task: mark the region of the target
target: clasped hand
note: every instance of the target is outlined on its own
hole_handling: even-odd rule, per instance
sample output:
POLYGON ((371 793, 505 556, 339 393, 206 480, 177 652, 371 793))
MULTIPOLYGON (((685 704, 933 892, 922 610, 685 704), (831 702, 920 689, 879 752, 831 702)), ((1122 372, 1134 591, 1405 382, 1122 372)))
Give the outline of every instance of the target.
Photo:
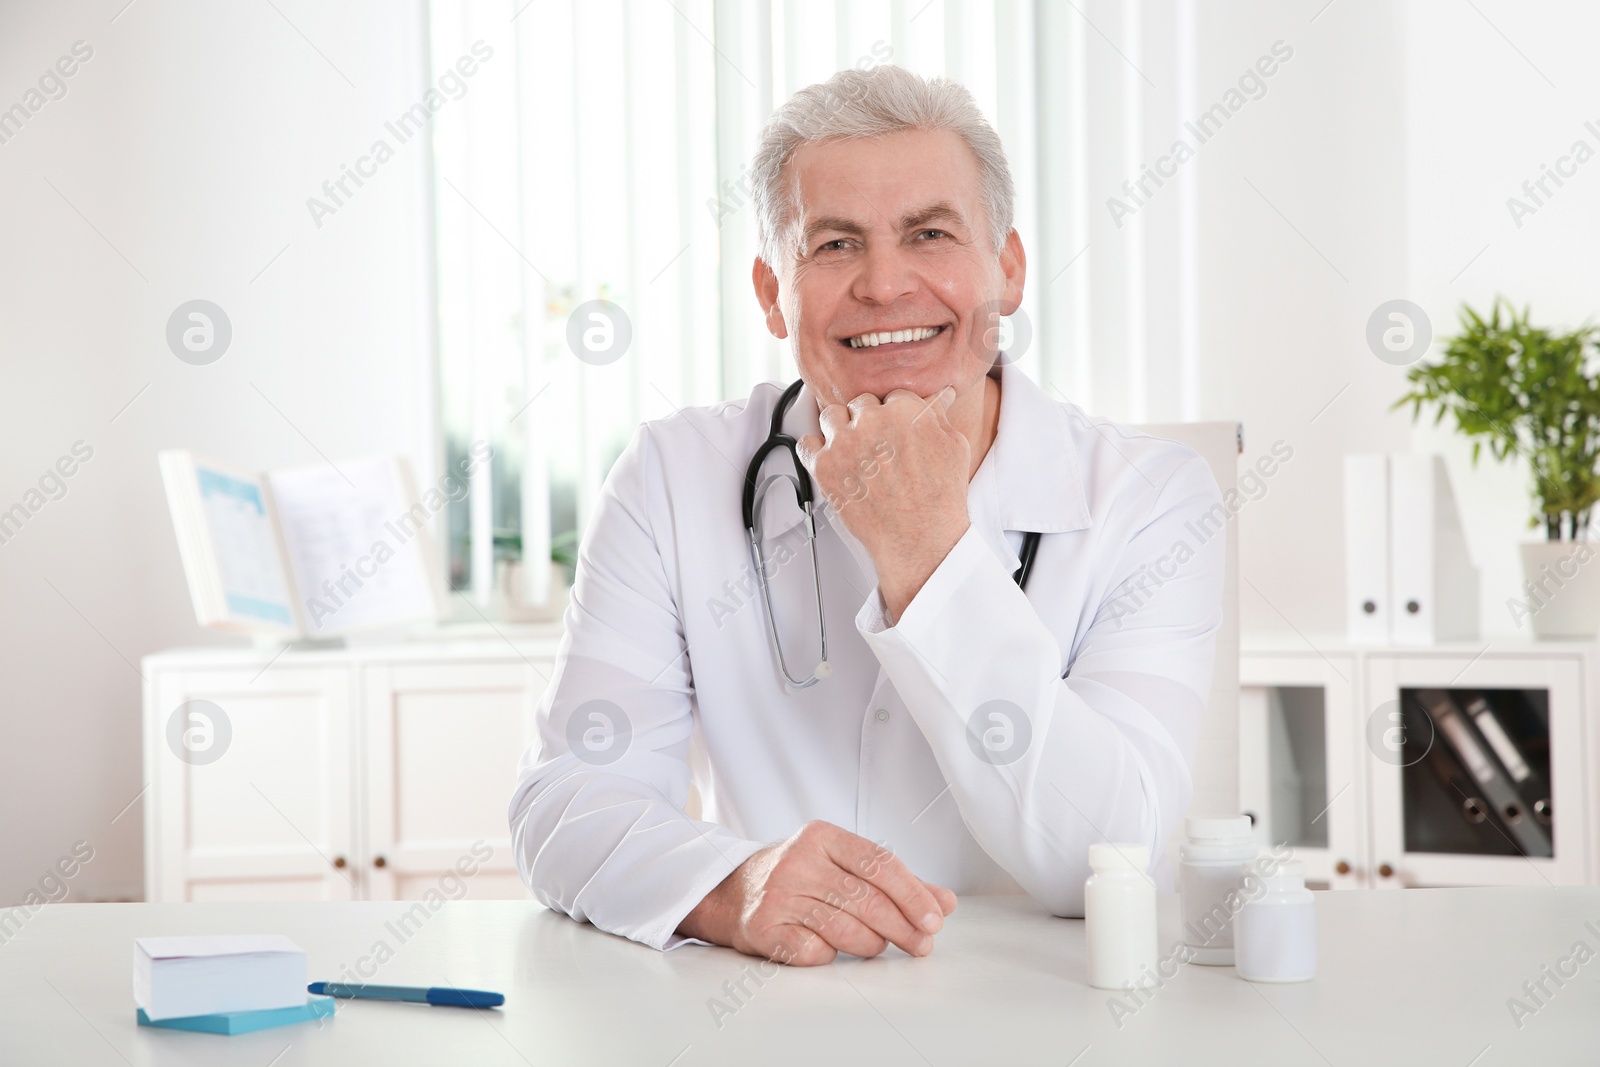
POLYGON ((956 896, 948 889, 918 880, 891 851, 833 824, 819 821, 807 824, 785 841, 755 854, 733 871, 686 916, 677 929, 683 934, 791 965, 828 964, 840 951, 861 957, 877 956, 892 944, 918 957, 932 952, 933 937, 956 907, 956 896))

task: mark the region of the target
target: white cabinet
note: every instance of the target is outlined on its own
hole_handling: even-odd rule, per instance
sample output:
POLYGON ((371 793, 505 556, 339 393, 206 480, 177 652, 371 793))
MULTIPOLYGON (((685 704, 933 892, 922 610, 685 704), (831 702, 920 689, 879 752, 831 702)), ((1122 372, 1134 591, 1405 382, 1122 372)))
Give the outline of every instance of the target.
MULTIPOLYGON (((366 778, 361 791, 367 800, 361 856, 371 899, 416 899, 451 876, 462 862, 478 868, 468 883, 467 897, 491 899, 526 897, 512 853, 507 816, 517 760, 534 735, 534 710, 554 663, 486 662, 392 662, 362 666, 364 757, 359 763, 366 778)), ((446 896, 454 883, 445 881, 446 896)))
POLYGON ((1254 838, 1263 848, 1287 842, 1306 865, 1308 879, 1338 889, 1359 888, 1367 883, 1363 860, 1368 812, 1361 763, 1345 716, 1338 710, 1355 704, 1356 661, 1351 655, 1288 655, 1243 656, 1239 710, 1241 808, 1255 818, 1254 838))
MULTIPOLYGON (((1287 841, 1307 863, 1308 877, 1332 888, 1485 885, 1593 884, 1600 879, 1600 842, 1591 799, 1596 771, 1595 730, 1597 646, 1587 643, 1486 642, 1419 647, 1359 647, 1323 640, 1294 646, 1247 642, 1241 661, 1241 802, 1256 818, 1256 836, 1261 844, 1287 841), (1479 696, 1498 709, 1549 798, 1517 804, 1507 812, 1549 843, 1541 855, 1482 799, 1455 748, 1421 709, 1424 695, 1441 690, 1465 710, 1479 696)), ((1479 720, 1470 733, 1488 750, 1479 720)))
POLYGON ((553 671, 559 632, 528 628, 494 644, 450 641, 339 650, 182 650, 144 659, 145 884, 148 901, 420 899, 431 889, 450 899, 526 898, 512 854, 506 817, 517 761, 535 733, 534 710, 553 671))
MULTIPOLYGON (((1528 856, 1499 829, 1489 837, 1508 854, 1491 855, 1417 848, 1409 841, 1405 773, 1421 773, 1421 762, 1402 767, 1398 760, 1369 760, 1372 804, 1371 854, 1379 885, 1538 885, 1583 884, 1590 879, 1589 824, 1592 818, 1586 798, 1584 698, 1583 688, 1584 658, 1581 654, 1504 655, 1442 652, 1429 654, 1387 653, 1367 657, 1366 706, 1377 712, 1392 707, 1404 690, 1436 689, 1523 691, 1535 695, 1548 719, 1548 767, 1541 769, 1549 781, 1553 809, 1547 832, 1553 843, 1553 857, 1528 856)), ((1423 738, 1437 746, 1445 743, 1443 738, 1423 738)), ((1457 807, 1467 799, 1456 794, 1457 807)), ((1531 810, 1521 818, 1535 819, 1531 810)))
POLYGON ((335 666, 279 664, 264 673, 259 665, 193 664, 184 669, 165 669, 157 657, 146 658, 145 738, 146 898, 151 901, 282 900, 347 900, 359 896, 346 868, 353 851, 351 704, 346 672, 335 666))

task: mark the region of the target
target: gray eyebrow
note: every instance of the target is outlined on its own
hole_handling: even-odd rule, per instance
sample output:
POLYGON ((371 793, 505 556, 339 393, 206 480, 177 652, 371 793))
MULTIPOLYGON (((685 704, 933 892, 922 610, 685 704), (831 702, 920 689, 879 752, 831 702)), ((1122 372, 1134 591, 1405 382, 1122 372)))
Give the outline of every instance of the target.
MULTIPOLYGON (((934 221, 954 222, 964 225, 965 220, 960 211, 947 201, 941 200, 906 212, 900 219, 900 230, 912 229, 934 221)), ((834 216, 816 218, 805 228, 804 243, 808 247, 815 236, 823 232, 836 232, 852 236, 863 236, 866 231, 864 225, 853 219, 834 216)))

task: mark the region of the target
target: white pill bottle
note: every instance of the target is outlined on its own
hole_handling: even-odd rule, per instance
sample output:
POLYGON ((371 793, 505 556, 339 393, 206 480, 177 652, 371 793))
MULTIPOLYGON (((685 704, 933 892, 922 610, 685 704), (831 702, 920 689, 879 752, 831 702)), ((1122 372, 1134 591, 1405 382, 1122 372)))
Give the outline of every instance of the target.
POLYGON ((1231 818, 1186 818, 1184 843, 1180 847, 1179 889, 1182 903, 1184 941, 1191 951, 1190 960, 1198 964, 1225 966, 1234 964, 1234 917, 1240 905, 1241 865, 1257 857, 1257 848, 1250 838, 1251 823, 1247 815, 1231 818))
POLYGON ((1305 867, 1301 861, 1287 861, 1263 880, 1266 892, 1258 898, 1247 903, 1235 918, 1236 971, 1243 978, 1256 982, 1297 982, 1314 978, 1317 972, 1318 953, 1314 894, 1305 887, 1305 867))
POLYGON ((1085 916, 1088 983, 1095 988, 1123 990, 1140 980, 1147 970, 1153 975, 1157 962, 1157 921, 1155 884, 1147 873, 1149 850, 1144 845, 1100 843, 1089 847, 1089 862, 1092 873, 1085 883, 1085 916))

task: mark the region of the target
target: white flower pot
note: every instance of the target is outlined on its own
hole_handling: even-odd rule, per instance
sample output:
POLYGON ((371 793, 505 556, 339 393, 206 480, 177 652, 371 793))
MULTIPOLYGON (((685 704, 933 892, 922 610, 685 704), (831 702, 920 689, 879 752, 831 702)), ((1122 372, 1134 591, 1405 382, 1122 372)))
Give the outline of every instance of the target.
POLYGON ((1588 639, 1600 632, 1600 544, 1586 541, 1540 541, 1523 543, 1520 547, 1525 581, 1520 598, 1513 597, 1508 605, 1518 629, 1530 626, 1535 637, 1545 639, 1588 639))
POLYGON ((523 589, 523 565, 521 561, 499 560, 496 566, 497 585, 491 606, 491 617, 513 622, 535 622, 559 620, 563 618, 570 593, 565 567, 553 561, 549 565, 551 570, 549 599, 545 605, 533 605, 526 602, 523 589))

